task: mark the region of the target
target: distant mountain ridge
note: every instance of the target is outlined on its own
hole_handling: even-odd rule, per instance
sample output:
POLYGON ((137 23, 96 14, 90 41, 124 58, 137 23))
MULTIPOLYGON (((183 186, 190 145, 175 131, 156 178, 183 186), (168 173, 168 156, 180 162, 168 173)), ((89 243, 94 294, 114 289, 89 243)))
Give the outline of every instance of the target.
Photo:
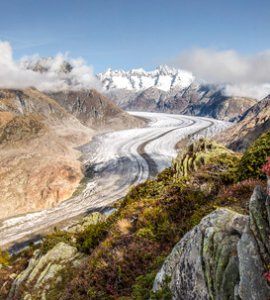
MULTIPOLYGON (((51 91, 47 91, 51 96, 53 91, 57 101, 63 102, 63 97, 68 99, 69 107, 76 101, 78 110, 81 102, 76 98, 87 98, 84 90, 90 90, 91 86, 90 82, 97 82, 98 89, 102 91, 105 95, 124 110, 148 111, 155 112, 162 112, 200 116, 210 117, 228 121, 237 121, 243 113, 255 104, 257 100, 247 97, 242 97, 228 96, 225 91, 226 89, 226 84, 207 84, 198 82, 191 72, 173 68, 164 65, 158 66, 154 71, 146 71, 142 68, 128 70, 130 71, 108 69, 107 71, 97 74, 94 81, 90 81, 81 83, 85 76, 79 77, 74 75, 78 73, 72 63, 62 59, 46 58, 23 62, 25 67, 39 73, 48 73, 63 79, 63 83, 58 90, 51 91)), ((90 115, 94 115, 90 105, 87 109, 90 115)), ((79 113, 73 105, 72 113, 79 113)))
POLYGON ((120 70, 115 70, 109 69, 102 73, 97 74, 97 78, 100 80, 105 91, 108 91, 118 89, 124 89, 135 92, 141 91, 151 87, 155 87, 159 89, 167 92, 173 89, 182 89, 188 87, 195 79, 191 72, 186 71, 168 67, 169 66, 163 65, 159 65, 155 70, 151 71, 146 71, 142 68, 138 69, 133 69, 128 71, 120 70))
POLYGON ((168 67, 166 65, 155 68, 157 69, 147 72, 142 69, 133 69, 129 71, 117 70, 113 70, 109 69, 103 73, 98 74, 97 77, 100 81, 105 94, 125 110, 132 110, 174 113, 210 117, 225 120, 237 120, 244 112, 255 104, 257 100, 246 97, 242 97, 226 96, 225 89, 226 85, 222 84, 214 84, 198 83, 195 78, 190 72, 168 67))

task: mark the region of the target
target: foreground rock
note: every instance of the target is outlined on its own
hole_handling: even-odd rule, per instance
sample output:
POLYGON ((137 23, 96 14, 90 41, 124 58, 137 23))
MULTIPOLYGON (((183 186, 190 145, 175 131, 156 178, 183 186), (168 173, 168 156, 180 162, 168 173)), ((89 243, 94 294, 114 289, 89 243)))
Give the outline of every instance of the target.
POLYGON ((203 219, 201 223, 188 232, 176 246, 166 260, 156 277, 153 288, 154 291, 160 290, 164 285, 168 277, 170 281, 169 286, 172 292, 173 299, 182 299, 186 300, 197 299, 220 299, 266 300, 270 298, 270 288, 264 275, 268 270, 270 257, 269 228, 269 220, 266 213, 266 197, 262 192, 260 188, 256 188, 250 200, 250 216, 244 216, 227 209, 218 209, 203 219))
POLYGON ((46 292, 51 289, 56 282, 62 281, 61 271, 65 269, 70 270, 73 268, 77 268, 80 266, 84 259, 83 255, 78 252, 76 248, 61 242, 44 255, 41 255, 40 251, 36 250, 26 269, 16 277, 13 283, 7 299, 15 299, 19 294, 23 295, 24 299, 46 299, 46 292))

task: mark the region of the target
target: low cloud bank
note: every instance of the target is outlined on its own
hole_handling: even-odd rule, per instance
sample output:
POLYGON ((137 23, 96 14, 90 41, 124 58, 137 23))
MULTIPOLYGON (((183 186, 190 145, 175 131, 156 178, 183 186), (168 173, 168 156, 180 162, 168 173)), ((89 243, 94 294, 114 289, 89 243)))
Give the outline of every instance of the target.
POLYGON ((204 80, 209 83, 218 83, 227 85, 224 91, 227 95, 248 96, 260 99, 270 94, 270 51, 266 51, 249 56, 243 56, 232 50, 222 51, 198 48, 190 51, 181 53, 178 57, 171 62, 173 66, 186 69, 192 71, 197 78, 204 80))
POLYGON ((0 41, 0 88, 23 88, 31 86, 43 91, 57 91, 70 89, 74 90, 94 88, 99 88, 99 83, 93 72, 93 68, 85 63, 84 59, 70 59, 67 54, 58 54, 54 57, 46 58, 40 58, 39 56, 25 57, 18 61, 14 61, 12 54, 12 49, 10 43, 0 41))

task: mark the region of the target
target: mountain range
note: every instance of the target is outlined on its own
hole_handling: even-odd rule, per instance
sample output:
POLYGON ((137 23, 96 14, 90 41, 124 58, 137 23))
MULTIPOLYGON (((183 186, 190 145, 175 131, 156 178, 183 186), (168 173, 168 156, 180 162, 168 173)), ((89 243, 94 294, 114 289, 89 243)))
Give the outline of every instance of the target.
POLYGON ((51 90, 47 88, 46 92, 50 94, 54 93, 58 100, 61 93, 69 94, 69 98, 75 100, 74 95, 90 88, 91 84, 97 87, 98 90, 109 98, 117 105, 126 110, 161 112, 184 114, 198 116, 203 116, 233 121, 240 117, 244 112, 255 104, 258 100, 247 97, 229 96, 226 91, 227 84, 214 84, 201 82, 190 72, 184 70, 172 68, 165 65, 158 66, 155 70, 149 71, 145 71, 144 69, 116 70, 109 69, 103 73, 99 73, 90 80, 90 70, 86 70, 86 74, 80 74, 75 65, 68 61, 55 59, 50 58, 31 59, 23 61, 23 67, 39 73, 47 73, 51 76, 57 76, 62 80, 57 90, 51 90), (84 82, 85 75, 88 79, 84 82))
POLYGON ((148 72, 141 68, 139 69, 133 69, 129 71, 119 70, 115 70, 109 69, 103 73, 98 74, 97 77, 101 82, 104 90, 109 91, 114 90, 123 89, 135 92, 141 91, 147 89, 151 87, 155 87, 161 90, 168 92, 173 89, 183 89, 189 86, 194 80, 194 76, 190 72, 169 67, 165 65, 160 65, 154 70, 148 72))
POLYGON ((158 66, 155 70, 148 72, 142 69, 136 69, 128 71, 109 69, 103 73, 98 74, 97 77, 101 82, 104 91, 113 101, 126 110, 134 110, 158 112, 164 112, 211 117, 226 120, 233 120, 239 116, 246 110, 255 104, 257 100, 246 97, 241 97, 229 96, 225 94, 226 85, 199 83, 193 75, 189 72, 172 68, 165 66, 158 66))

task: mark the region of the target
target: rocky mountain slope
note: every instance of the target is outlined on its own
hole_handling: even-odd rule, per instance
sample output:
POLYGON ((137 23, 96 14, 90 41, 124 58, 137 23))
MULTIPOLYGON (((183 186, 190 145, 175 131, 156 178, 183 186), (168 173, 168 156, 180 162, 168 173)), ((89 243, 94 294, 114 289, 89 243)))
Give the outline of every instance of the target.
POLYGON ((229 147, 233 149, 238 151, 242 151, 247 148, 250 144, 264 132, 270 129, 270 96, 268 96, 256 104, 246 111, 239 119, 238 123, 236 124, 228 130, 227 130, 217 137, 218 141, 225 143, 229 147))
POLYGON ((235 118, 242 114, 257 102, 253 98, 239 97, 232 97, 224 96, 218 87, 205 85, 206 86, 200 86, 192 85, 184 90, 177 92, 171 90, 170 94, 152 87, 138 94, 135 99, 129 102, 125 108, 133 110, 137 109, 142 110, 166 112, 209 117, 228 121, 235 118))
POLYGON ((95 90, 81 90, 79 91, 65 91, 54 93, 49 93, 49 96, 55 100, 69 112, 77 118, 83 124, 89 127, 94 128, 97 130, 114 130, 126 128, 137 127, 142 126, 143 121, 128 114, 121 109, 109 99, 95 90))
POLYGON ((0 218, 5 218, 10 216, 51 207, 59 202, 64 200, 71 196, 83 175, 80 162, 78 160, 80 153, 72 148, 89 141, 94 131, 84 126, 74 117, 68 113, 55 101, 42 93, 34 89, 26 89, 24 90, 0 90, 0 178, 1 184, 0 199, 0 218))

